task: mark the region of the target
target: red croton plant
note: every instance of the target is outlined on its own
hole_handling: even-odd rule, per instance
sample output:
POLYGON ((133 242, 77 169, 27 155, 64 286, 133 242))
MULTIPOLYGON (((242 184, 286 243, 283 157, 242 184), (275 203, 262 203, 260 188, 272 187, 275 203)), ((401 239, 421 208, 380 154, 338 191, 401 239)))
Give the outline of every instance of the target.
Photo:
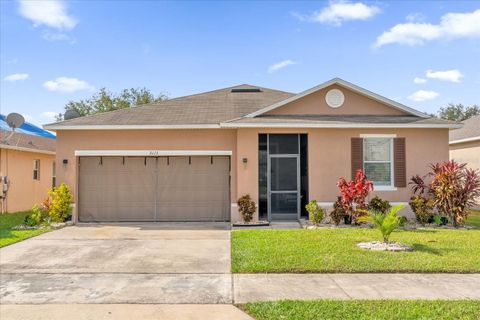
POLYGON ((358 218, 364 214, 361 210, 366 210, 366 203, 365 201, 369 194, 369 192, 373 190, 373 182, 367 179, 367 177, 360 168, 356 173, 355 179, 347 182, 343 177, 338 180, 337 185, 340 189, 342 206, 347 214, 351 217, 352 221, 356 224, 358 218))
POLYGON ((454 226, 463 225, 468 214, 468 209, 474 205, 476 200, 480 199, 480 177, 478 171, 467 168, 467 163, 460 164, 452 160, 443 163, 431 164, 430 167, 431 171, 423 177, 417 175, 412 177, 411 181, 413 192, 433 198, 435 205, 443 215, 449 217, 454 226), (428 178, 432 180, 428 183, 424 180, 428 178))

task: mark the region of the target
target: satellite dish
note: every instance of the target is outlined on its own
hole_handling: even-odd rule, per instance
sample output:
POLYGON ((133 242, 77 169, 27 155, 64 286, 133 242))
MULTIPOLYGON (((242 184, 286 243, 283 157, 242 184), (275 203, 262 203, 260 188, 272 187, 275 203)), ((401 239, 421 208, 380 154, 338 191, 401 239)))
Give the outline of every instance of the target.
POLYGON ((15 113, 11 113, 7 116, 6 120, 7 124, 11 127, 13 131, 21 126, 25 123, 25 119, 24 118, 21 114, 15 113))
POLYGON ((76 110, 70 109, 72 110, 67 110, 64 115, 64 120, 68 120, 80 117, 80 115, 78 111, 76 110))

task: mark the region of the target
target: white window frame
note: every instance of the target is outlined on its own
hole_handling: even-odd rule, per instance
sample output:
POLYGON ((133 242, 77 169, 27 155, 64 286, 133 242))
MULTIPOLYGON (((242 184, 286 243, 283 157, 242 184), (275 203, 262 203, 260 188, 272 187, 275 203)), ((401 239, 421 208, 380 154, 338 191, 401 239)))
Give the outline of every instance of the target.
POLYGON ((55 188, 56 186, 56 161, 52 161, 52 179, 51 184, 52 182, 52 188, 55 188))
POLYGON ((362 147, 363 151, 362 168, 365 173, 365 163, 390 163, 390 173, 391 175, 390 180, 391 184, 387 186, 379 186, 374 184, 374 191, 395 191, 398 189, 395 187, 394 174, 394 153, 393 146, 394 148, 393 140, 396 136, 396 134, 361 134, 360 136, 363 140, 362 147), (365 160, 365 140, 370 138, 383 139, 390 139, 390 161, 369 161, 365 160))
POLYGON ((33 180, 38 181, 40 181, 40 168, 41 166, 40 159, 34 159, 33 164, 33 180))

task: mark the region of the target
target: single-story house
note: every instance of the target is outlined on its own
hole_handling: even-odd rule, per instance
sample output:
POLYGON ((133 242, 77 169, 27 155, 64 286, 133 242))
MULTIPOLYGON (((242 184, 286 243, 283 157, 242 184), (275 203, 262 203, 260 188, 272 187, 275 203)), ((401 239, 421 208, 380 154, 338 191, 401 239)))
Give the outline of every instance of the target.
POLYGON ((321 205, 331 206, 338 196, 337 181, 339 177, 351 178, 357 169, 364 169, 368 177, 374 182, 376 195, 393 202, 408 202, 412 192, 407 182, 412 175, 425 173, 429 163, 448 160, 448 137, 450 129, 462 127, 457 123, 430 117, 423 113, 338 78, 329 81, 297 94, 245 84, 116 111, 81 117, 47 125, 45 129, 57 131, 57 143, 58 181, 67 183, 73 190, 76 201, 75 220, 85 222, 116 221, 235 221, 240 219, 235 200, 248 193, 258 205, 257 219, 280 220, 295 220, 306 216, 304 205, 315 198, 321 205))
MULTIPOLYGON (((460 163, 466 163, 469 168, 480 171, 480 115, 463 121, 463 128, 450 131, 449 140, 450 159, 452 159, 460 163)), ((480 204, 476 208, 480 208, 480 204)))
POLYGON ((56 164, 55 159, 55 136, 48 132, 29 123, 23 125, 14 132, 11 131, 5 121, 5 116, 0 115, 0 205, 1 212, 14 212, 30 210, 34 204, 38 204, 46 198, 48 190, 55 185, 55 168, 56 164))

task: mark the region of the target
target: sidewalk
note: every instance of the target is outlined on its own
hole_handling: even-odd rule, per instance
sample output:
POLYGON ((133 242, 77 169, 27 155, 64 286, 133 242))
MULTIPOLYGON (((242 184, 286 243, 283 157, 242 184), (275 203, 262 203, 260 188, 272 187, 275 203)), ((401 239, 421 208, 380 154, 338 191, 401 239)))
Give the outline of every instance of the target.
POLYGON ((0 305, 0 313, 2 320, 62 320, 66 319, 71 320, 128 320, 132 319, 153 320, 175 320, 179 319, 186 320, 254 320, 251 317, 239 309, 231 305, 216 305, 206 304, 202 305, 194 304, 158 304, 154 305, 148 304, 53 304, 33 305, 0 305))
POLYGON ((243 303, 255 301, 266 301, 286 299, 304 300, 321 299, 342 299, 346 300, 355 299, 480 299, 480 274, 384 274, 234 274, 234 303, 243 303))

